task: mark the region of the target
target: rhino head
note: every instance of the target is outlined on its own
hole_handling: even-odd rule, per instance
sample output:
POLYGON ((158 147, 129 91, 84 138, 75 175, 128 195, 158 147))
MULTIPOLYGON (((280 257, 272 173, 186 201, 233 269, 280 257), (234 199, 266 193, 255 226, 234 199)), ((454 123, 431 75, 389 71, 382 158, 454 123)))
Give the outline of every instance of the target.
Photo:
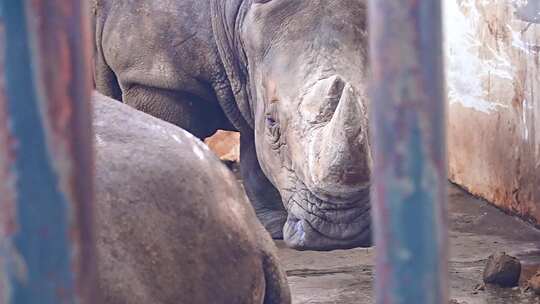
POLYGON ((291 247, 298 249, 314 249, 318 250, 371 246, 369 187, 371 162, 368 132, 366 88, 367 58, 366 3, 361 0, 330 1, 326 0, 238 0, 229 2, 224 14, 229 23, 228 37, 230 52, 235 55, 237 62, 230 64, 228 72, 240 111, 253 130, 258 159, 264 173, 280 193, 288 215, 283 231, 284 240, 291 247))

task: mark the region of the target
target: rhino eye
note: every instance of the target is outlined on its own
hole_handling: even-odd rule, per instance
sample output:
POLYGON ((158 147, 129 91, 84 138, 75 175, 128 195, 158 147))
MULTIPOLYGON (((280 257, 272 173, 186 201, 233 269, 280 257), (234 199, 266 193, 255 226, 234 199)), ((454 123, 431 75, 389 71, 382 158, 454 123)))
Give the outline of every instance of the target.
POLYGON ((273 116, 269 115, 268 114, 266 118, 267 126, 271 128, 276 126, 277 125, 277 121, 273 116))
POLYGON ((271 1, 273 0, 253 0, 253 3, 261 3, 259 4, 266 3, 271 1))
POLYGON ((280 137, 281 133, 280 129, 278 113, 276 103, 271 103, 265 115, 266 132, 270 140, 270 143, 274 146, 279 147, 280 137))

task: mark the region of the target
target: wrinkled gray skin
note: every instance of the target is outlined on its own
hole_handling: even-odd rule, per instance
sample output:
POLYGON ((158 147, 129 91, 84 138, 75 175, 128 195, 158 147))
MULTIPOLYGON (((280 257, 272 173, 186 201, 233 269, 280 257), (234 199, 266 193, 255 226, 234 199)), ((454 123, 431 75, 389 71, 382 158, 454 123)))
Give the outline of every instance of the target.
POLYGON ((231 172, 224 166, 204 144, 190 134, 170 124, 100 95, 94 95, 96 147, 96 206, 99 284, 103 297, 101 304, 124 304, 221 303, 225 304, 290 303, 290 294, 285 275, 277 260, 276 249, 269 234, 255 217, 254 211, 231 172))
POLYGON ((327 250, 371 245, 369 193, 371 160, 368 139, 365 87, 367 34, 365 0, 125 0, 100 0, 95 8, 96 56, 96 86, 98 90, 150 114, 178 125, 201 138, 210 135, 217 129, 238 129, 241 133, 241 171, 247 193, 260 220, 275 238, 283 237, 289 246, 299 249, 327 250))

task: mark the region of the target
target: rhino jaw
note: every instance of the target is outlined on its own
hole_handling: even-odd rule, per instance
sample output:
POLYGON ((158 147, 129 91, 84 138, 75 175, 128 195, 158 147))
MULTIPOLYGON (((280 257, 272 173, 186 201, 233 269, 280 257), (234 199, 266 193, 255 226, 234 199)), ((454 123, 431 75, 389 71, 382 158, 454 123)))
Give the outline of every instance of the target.
POLYGON ((296 191, 292 192, 287 200, 287 205, 288 216, 283 229, 283 239, 289 247, 299 250, 315 250, 322 251, 340 249, 346 249, 358 247, 368 247, 372 245, 370 221, 369 187, 363 189, 358 196, 345 201, 340 199, 328 200, 321 199, 315 195, 298 180, 296 191))

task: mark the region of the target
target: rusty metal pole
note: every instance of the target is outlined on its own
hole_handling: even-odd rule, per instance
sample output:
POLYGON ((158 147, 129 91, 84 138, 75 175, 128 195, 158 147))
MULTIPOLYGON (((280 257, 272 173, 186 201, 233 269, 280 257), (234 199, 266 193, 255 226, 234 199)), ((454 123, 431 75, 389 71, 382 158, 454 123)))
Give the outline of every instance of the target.
POLYGON ((95 257, 92 227, 92 167, 90 94, 91 90, 90 66, 91 54, 89 21, 83 3, 89 1, 73 0, 0 0, 0 304, 32 304, 95 303, 95 257))
POLYGON ((443 80, 443 62, 441 4, 440 0, 420 0, 410 1, 388 0, 369 0, 370 60, 372 72, 371 103, 371 124, 373 132, 374 173, 372 191, 376 249, 376 303, 385 304, 407 303, 424 304, 447 304, 447 222, 446 218, 447 182, 445 131, 445 98, 443 80))

